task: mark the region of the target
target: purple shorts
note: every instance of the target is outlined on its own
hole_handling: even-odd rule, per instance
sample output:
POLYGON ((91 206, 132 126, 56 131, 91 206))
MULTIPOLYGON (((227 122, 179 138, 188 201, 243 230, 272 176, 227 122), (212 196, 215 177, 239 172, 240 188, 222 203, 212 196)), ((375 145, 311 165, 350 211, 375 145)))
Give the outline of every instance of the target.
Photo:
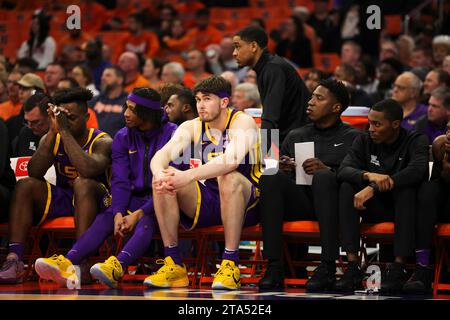
MULTIPOLYGON (((182 213, 180 219, 181 226, 186 230, 191 230, 198 228, 213 226, 222 226, 220 202, 220 195, 217 189, 210 188, 202 183, 197 181, 196 183, 198 192, 196 214, 194 220, 182 213)), ((247 204, 244 223, 244 226, 251 226, 259 223, 259 189, 252 185, 251 194, 250 198, 247 204)))
MULTIPOLYGON (((45 220, 66 216, 74 216, 74 197, 72 188, 62 188, 49 183, 50 182, 46 181, 48 193, 47 194, 47 199, 45 209, 43 214, 39 221, 35 221, 35 224, 38 225, 42 224, 45 220)), ((106 187, 102 184, 105 192, 102 198, 100 205, 100 212, 107 208, 111 205, 111 197, 106 187)))

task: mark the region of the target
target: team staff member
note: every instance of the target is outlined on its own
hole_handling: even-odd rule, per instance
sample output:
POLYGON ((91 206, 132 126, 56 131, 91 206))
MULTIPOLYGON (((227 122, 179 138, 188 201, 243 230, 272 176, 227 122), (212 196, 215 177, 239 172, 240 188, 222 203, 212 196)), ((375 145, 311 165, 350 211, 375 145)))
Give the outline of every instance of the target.
POLYGON ((292 130, 286 138, 281 149, 280 171, 275 174, 269 170, 261 177, 261 206, 260 210, 264 245, 264 255, 269 261, 266 273, 259 283, 260 289, 270 289, 283 287, 282 230, 283 220, 319 220, 322 250, 322 263, 316 270, 313 276, 306 286, 308 290, 323 290, 333 284, 335 279, 335 261, 339 256, 338 237, 338 223, 337 200, 338 190, 336 171, 354 140, 361 132, 340 121, 340 116, 347 107, 349 102, 349 96, 344 83, 333 80, 325 80, 320 82, 308 104, 307 112, 309 119, 313 122, 301 128, 292 130), (302 165, 307 174, 313 175, 313 186, 295 185, 295 143, 301 142, 315 142, 315 158, 307 159, 302 165))
POLYGON ((310 94, 303 81, 300 77, 295 69, 282 58, 278 56, 269 54, 267 47, 268 37, 264 30, 260 28, 251 26, 245 28, 240 31, 233 37, 234 49, 233 55, 238 63, 239 67, 249 66, 255 70, 257 75, 257 83, 262 103, 263 109, 261 129, 280 129, 280 144, 284 139, 291 130, 303 126, 307 121, 306 109, 310 94))
POLYGON ((428 178, 428 141, 426 136, 416 132, 408 132, 401 127, 403 116, 403 110, 401 105, 393 99, 388 99, 377 103, 371 109, 368 116, 369 124, 369 132, 357 138, 339 168, 338 178, 342 181, 339 196, 339 222, 341 234, 342 249, 346 252, 349 264, 343 276, 336 284, 336 290, 341 291, 352 291, 362 286, 363 273, 358 262, 358 253, 360 242, 360 214, 365 222, 373 223, 391 221, 395 222, 394 245, 395 262, 387 266, 381 277, 381 292, 399 292, 407 279, 405 266, 406 258, 413 253, 414 245, 414 229, 417 189, 420 184, 428 178))

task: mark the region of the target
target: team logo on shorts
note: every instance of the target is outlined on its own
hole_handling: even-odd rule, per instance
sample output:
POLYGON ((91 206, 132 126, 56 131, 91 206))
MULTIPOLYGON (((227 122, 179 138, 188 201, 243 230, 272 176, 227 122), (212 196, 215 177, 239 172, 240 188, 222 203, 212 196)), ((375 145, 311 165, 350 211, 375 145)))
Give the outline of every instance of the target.
POLYGON ((201 165, 201 159, 191 158, 189 163, 190 165, 190 169, 197 168, 201 165))

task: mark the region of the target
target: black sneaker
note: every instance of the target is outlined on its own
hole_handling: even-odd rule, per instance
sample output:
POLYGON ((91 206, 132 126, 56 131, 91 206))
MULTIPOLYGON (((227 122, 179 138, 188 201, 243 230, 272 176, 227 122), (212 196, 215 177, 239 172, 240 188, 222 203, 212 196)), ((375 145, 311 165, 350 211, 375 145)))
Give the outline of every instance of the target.
POLYGON ((332 290, 336 279, 335 274, 336 270, 335 264, 327 264, 322 262, 314 271, 311 277, 307 282, 305 287, 308 292, 322 292, 332 290))
POLYGON ((267 268, 263 278, 258 282, 258 285, 259 289, 267 290, 278 289, 283 289, 284 287, 284 274, 283 267, 278 265, 268 263, 267 268))
POLYGON ((432 284, 434 275, 434 271, 428 267, 425 267, 420 265, 416 265, 414 272, 407 282, 403 286, 402 292, 409 294, 428 294, 432 292, 432 284))
POLYGON ((385 270, 382 274, 381 279, 381 293, 386 294, 393 294, 401 292, 403 286, 408 279, 407 271, 403 265, 399 263, 392 263, 388 264, 385 270))
POLYGON ((335 284, 334 290, 340 292, 345 293, 352 292, 363 289, 363 281, 365 274, 357 262, 349 262, 345 271, 343 275, 335 284))

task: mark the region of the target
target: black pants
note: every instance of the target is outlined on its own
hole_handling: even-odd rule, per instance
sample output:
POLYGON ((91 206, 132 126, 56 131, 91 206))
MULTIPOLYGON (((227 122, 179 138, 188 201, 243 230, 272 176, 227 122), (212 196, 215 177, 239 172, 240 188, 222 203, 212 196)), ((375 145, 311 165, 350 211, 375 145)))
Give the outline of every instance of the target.
POLYGON ((365 185, 353 185, 347 182, 343 182, 340 186, 339 197, 339 220, 342 249, 347 252, 356 253, 360 250, 360 216, 364 222, 370 223, 389 222, 394 222, 395 226, 394 239, 394 256, 407 257, 413 255, 414 243, 414 233, 416 202, 417 191, 414 187, 397 189, 388 192, 380 193, 376 195, 365 203, 366 210, 362 211, 355 209, 354 204, 354 195, 363 189, 365 185))
POLYGON ((421 186, 418 195, 418 206, 416 222, 416 249, 430 249, 432 244, 433 235, 435 224, 440 222, 442 223, 446 223, 450 222, 450 185, 441 179, 431 180, 433 181, 424 182, 421 186))
POLYGON ((338 187, 335 173, 328 170, 321 170, 314 175, 312 186, 296 185, 294 181, 284 172, 280 171, 273 175, 269 175, 270 171, 266 171, 260 181, 261 196, 260 201, 260 211, 264 245, 264 257, 270 261, 282 262, 282 229, 283 221, 308 220, 319 222, 322 251, 321 258, 325 261, 333 261, 337 259, 339 254, 337 219, 338 221, 337 205, 338 187))
POLYGON ((8 221, 9 219, 9 212, 10 202, 12 194, 10 190, 2 185, 0 185, 0 223, 4 223, 8 221))

